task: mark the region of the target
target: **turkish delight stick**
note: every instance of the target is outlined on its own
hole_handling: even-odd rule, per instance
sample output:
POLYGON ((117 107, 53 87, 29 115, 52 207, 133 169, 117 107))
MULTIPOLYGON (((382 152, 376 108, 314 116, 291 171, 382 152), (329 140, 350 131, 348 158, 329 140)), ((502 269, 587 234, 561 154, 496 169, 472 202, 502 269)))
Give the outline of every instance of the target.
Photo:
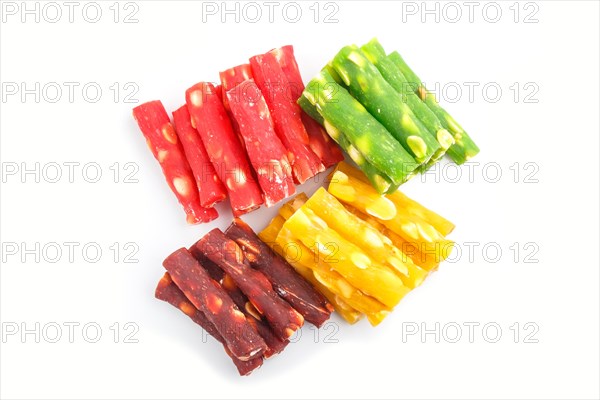
POLYGON ((256 173, 258 181, 263 193, 266 206, 269 207, 295 193, 294 183, 288 157, 288 152, 276 134, 266 101, 253 80, 247 80, 234 89, 227 91, 227 95, 232 114, 239 125, 249 159, 256 173), (238 90, 241 86, 242 90, 238 90))
POLYGON ((196 244, 204 255, 220 267, 225 273, 229 275, 254 306, 267 320, 277 335, 282 339, 287 339, 295 333, 303 324, 304 318, 284 300, 277 295, 267 277, 262 273, 251 268, 248 260, 244 257, 242 249, 232 240, 227 237, 218 229, 213 229, 196 244))
POLYGON ((213 323, 218 331, 223 337, 233 355, 243 361, 262 356, 266 348, 265 342, 248 322, 245 316, 238 308, 226 292, 221 288, 219 284, 211 279, 209 275, 187 249, 183 248, 174 252, 164 260, 163 265, 170 275, 175 283, 184 293, 193 305, 204 313, 208 319, 213 323))
POLYGON ((211 83, 201 82, 186 90, 186 100, 188 110, 201 138, 210 160, 220 180, 226 186, 234 215, 240 215, 251 211, 259 207, 263 202, 262 193, 254 177, 244 148, 233 128, 229 116, 222 103, 222 95, 211 83))
POLYGON ((192 120, 187 106, 185 105, 173 112, 173 120, 177 135, 181 142, 188 161, 195 177, 200 197, 200 202, 203 207, 212 207, 217 203, 226 199, 227 193, 224 186, 211 163, 206 149, 192 120))
POLYGON ((162 103, 158 100, 148 102, 134 108, 133 115, 139 126, 153 155, 160 165, 169 186, 183 207, 187 217, 186 221, 190 224, 208 222, 217 218, 219 213, 213 208, 205 208, 200 205, 200 199, 193 173, 186 158, 183 148, 170 121, 169 117, 162 103))
POLYGON ((246 361, 241 361, 231 354, 223 338, 216 328, 201 311, 196 308, 185 296, 185 295, 172 280, 169 273, 165 273, 159 282, 155 292, 155 298, 166 302, 177 308, 185 314, 223 345, 226 352, 233 362, 238 370, 239 374, 243 376, 248 375, 254 370, 258 368, 262 365, 263 361, 261 357, 246 361))

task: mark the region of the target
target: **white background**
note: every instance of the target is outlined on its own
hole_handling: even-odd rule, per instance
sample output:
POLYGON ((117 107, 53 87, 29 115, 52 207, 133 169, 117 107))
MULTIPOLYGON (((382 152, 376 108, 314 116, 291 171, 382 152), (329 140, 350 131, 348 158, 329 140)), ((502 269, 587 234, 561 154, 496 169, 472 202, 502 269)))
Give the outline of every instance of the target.
MULTIPOLYGON (((412 3, 418 10, 400 2, 337 2, 336 23, 324 23, 323 3, 316 24, 310 2, 299 4, 303 15, 298 23, 286 22, 278 7, 270 24, 265 4, 259 23, 220 21, 220 14, 203 19, 201 2, 136 1, 138 23, 124 24, 123 3, 117 24, 109 2, 100 2, 103 13, 99 23, 85 22, 78 6, 71 24, 62 2, 63 19, 55 24, 6 14, 0 30, 0 80, 20 84, 78 82, 72 104, 65 86, 62 99, 52 104, 44 94, 37 104, 33 94, 22 100, 19 93, 2 99, 0 106, 2 171, 1 226, 3 249, 0 296, 2 326, 0 392, 1 398, 349 398, 353 397, 450 398, 599 398, 598 139, 599 6, 597 2, 538 1, 532 5, 497 2, 503 16, 494 24, 495 10, 478 5, 470 23, 466 4, 458 2, 462 20, 450 23, 456 12, 439 3, 440 22, 431 14, 421 21, 422 2, 412 3), (376 35, 389 51, 397 49, 426 83, 464 89, 457 102, 442 101, 482 148, 470 180, 467 166, 456 183, 452 165, 401 187, 407 194, 457 223, 451 237, 464 250, 453 263, 446 262, 424 285, 411 293, 377 329, 363 321, 351 327, 337 317, 319 337, 307 325, 300 339, 249 377, 240 378, 215 340, 202 341, 202 331, 176 309, 153 298, 154 287, 163 273, 161 262, 173 250, 190 244, 212 227, 226 228, 232 215, 220 205, 221 218, 208 225, 188 226, 130 114, 134 104, 125 103, 123 90, 115 102, 110 85, 132 82, 140 88, 133 97, 141 102, 160 98, 170 112, 184 103, 184 89, 201 80, 217 81, 219 71, 246 61, 249 56, 292 43, 306 81, 344 44, 362 44, 376 35), (78 167, 72 184, 65 174, 57 184, 31 175, 5 175, 14 165, 32 168, 38 161, 41 168, 53 162, 99 163, 103 175, 98 183, 85 182, 78 167), (22 243, 32 249, 36 244, 79 242, 71 263, 66 252, 56 264, 30 253, 22 263, 22 243), (113 163, 137 163, 136 183, 114 183, 113 163), (104 252, 97 264, 85 261, 80 248, 87 243, 97 243, 104 252), (96 104, 82 98, 81 86, 95 81, 104 91, 96 104), (88 343, 80 330, 88 322, 103 328, 99 342, 88 343), (7 334, 12 327, 33 329, 36 322, 47 328, 37 344, 35 335, 7 334), (407 335, 408 329, 439 325, 443 337, 407 335), (127 321, 138 325, 137 343, 123 343, 127 321), (137 263, 123 263, 128 241, 138 245, 137 263), (481 88, 487 83, 500 87, 503 93, 495 104, 493 87, 484 98, 481 88), (503 335, 494 343, 495 330, 481 331, 486 322, 499 325, 503 335), (63 326, 61 339, 53 344, 52 322, 63 326), (72 344, 64 323, 78 322, 72 344), (465 82, 478 83, 471 102, 465 82), (471 344, 466 324, 478 322, 471 344), (4 251, 12 242, 20 247, 16 256, 4 251), (456 324, 462 327, 462 338, 453 344, 456 324), (470 259, 466 242, 479 242, 470 259), (110 246, 117 242, 121 249, 116 261, 110 246), (113 323, 119 323, 120 335, 115 342, 113 323), (533 11, 538 22, 523 23, 533 11), (537 325, 539 329, 528 341, 524 339, 537 325), (492 184, 497 169, 503 176, 492 184), (521 88, 515 100, 514 82, 521 88)), ((260 231, 277 210, 264 208, 244 218, 260 231)), ((313 182, 303 189, 311 192, 319 185, 313 182)))

